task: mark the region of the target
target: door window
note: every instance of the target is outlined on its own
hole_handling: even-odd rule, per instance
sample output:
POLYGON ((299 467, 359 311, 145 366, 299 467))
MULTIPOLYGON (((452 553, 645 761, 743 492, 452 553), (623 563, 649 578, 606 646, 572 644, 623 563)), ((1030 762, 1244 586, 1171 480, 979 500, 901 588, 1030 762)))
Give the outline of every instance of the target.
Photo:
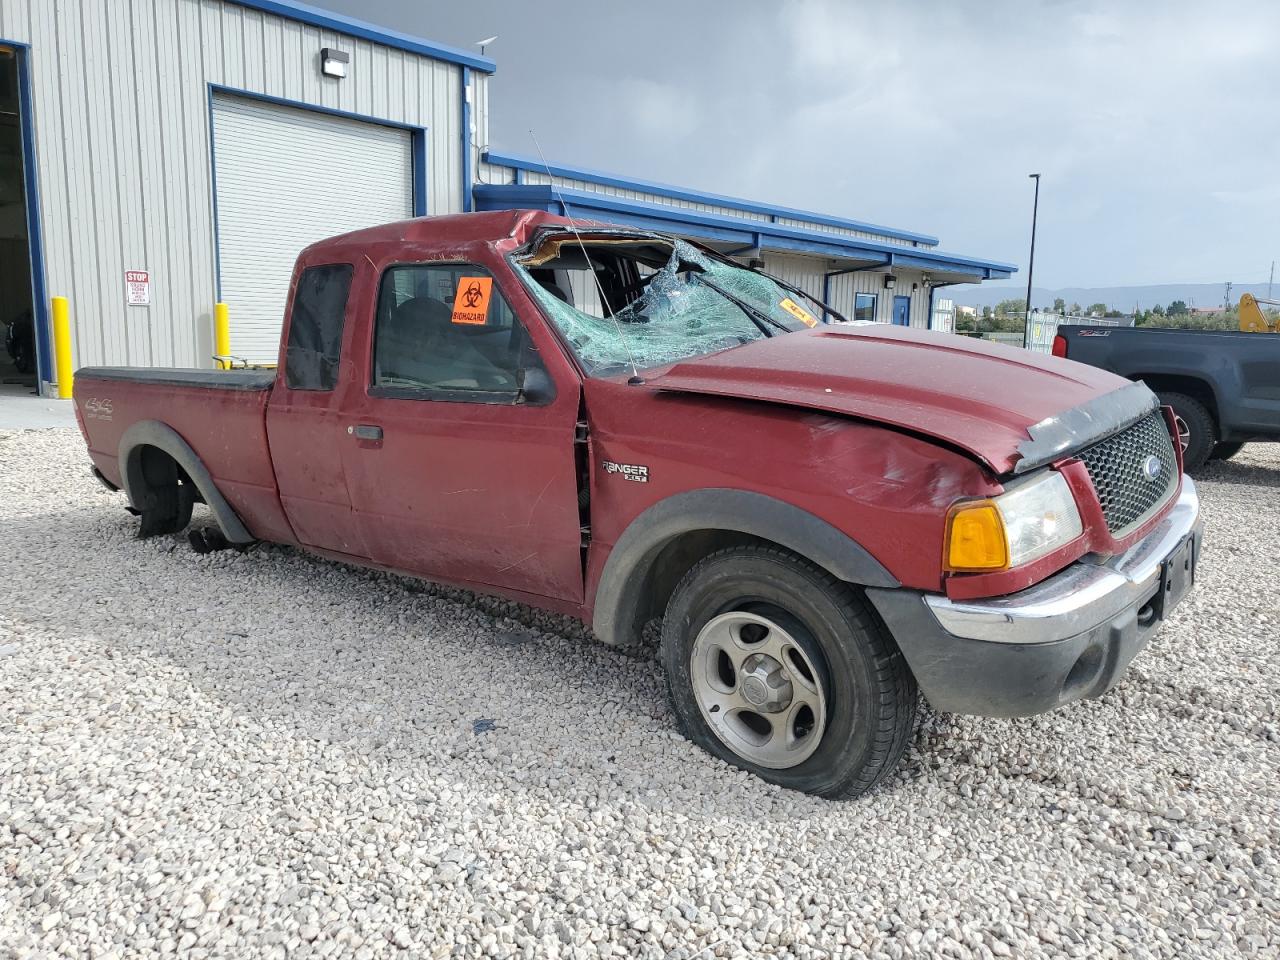
POLYGON ((290 389, 328 391, 336 386, 345 313, 353 270, 351 264, 332 264, 310 267, 302 272, 295 292, 285 357, 285 382, 290 389))
POLYGON ((384 273, 380 285, 375 328, 372 394, 382 396, 479 402, 515 402, 528 370, 542 367, 526 331, 488 271, 474 264, 420 264, 391 267, 384 273))

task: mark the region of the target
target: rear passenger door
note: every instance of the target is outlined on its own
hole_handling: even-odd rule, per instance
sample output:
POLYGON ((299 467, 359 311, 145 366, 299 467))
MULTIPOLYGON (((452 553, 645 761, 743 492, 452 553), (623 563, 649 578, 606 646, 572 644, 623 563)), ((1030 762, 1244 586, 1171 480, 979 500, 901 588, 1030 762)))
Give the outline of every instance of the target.
POLYGON ((339 387, 354 378, 339 376, 344 336, 351 308, 352 264, 343 263, 308 266, 299 272, 291 297, 283 363, 267 408, 267 430, 277 487, 287 518, 300 544, 358 557, 368 557, 352 507, 343 472, 342 453, 346 433, 340 412, 343 390, 339 387))
POLYGON ((538 596, 580 602, 583 591, 581 532, 574 439, 579 397, 576 382, 532 400, 520 390, 526 379, 551 383, 545 361, 494 274, 476 263, 420 263, 389 266, 379 278, 365 392, 348 409, 351 440, 343 450, 352 503, 375 562, 444 581, 483 584, 538 596))

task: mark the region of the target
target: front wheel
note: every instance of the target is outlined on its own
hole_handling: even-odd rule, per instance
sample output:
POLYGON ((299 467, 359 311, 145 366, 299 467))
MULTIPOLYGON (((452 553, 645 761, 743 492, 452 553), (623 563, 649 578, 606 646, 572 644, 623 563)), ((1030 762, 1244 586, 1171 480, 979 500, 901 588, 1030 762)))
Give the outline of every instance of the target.
POLYGON ((670 699, 682 733, 708 752, 780 786, 833 798, 851 798, 866 792, 897 766, 913 731, 918 697, 915 680, 891 637, 862 597, 844 583, 800 557, 777 548, 746 546, 720 550, 697 563, 677 586, 664 616, 661 650, 670 699))

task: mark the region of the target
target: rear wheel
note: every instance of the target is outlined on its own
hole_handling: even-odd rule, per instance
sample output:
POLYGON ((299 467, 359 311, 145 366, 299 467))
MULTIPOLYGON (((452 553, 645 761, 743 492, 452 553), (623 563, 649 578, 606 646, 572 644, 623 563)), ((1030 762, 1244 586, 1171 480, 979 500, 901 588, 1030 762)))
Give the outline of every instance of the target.
POLYGON ((674 591, 663 622, 661 653, 671 701, 682 733, 707 751, 774 784, 827 797, 846 798, 865 793, 898 765, 914 727, 917 693, 915 681, 891 637, 863 599, 852 588, 802 558, 774 547, 749 546, 724 549, 703 559, 689 571, 674 591))
POLYGON ((1198 470, 1209 459, 1217 441, 1217 430, 1213 419, 1206 407, 1198 400, 1180 393, 1166 392, 1158 394, 1161 403, 1172 408, 1182 450, 1184 471, 1191 472, 1198 470))
POLYGON ((28 375, 34 372, 35 362, 31 345, 24 340, 19 340, 15 345, 13 356, 14 365, 18 373, 28 375))
POLYGON ((141 520, 138 536, 142 538, 181 532, 190 522, 196 497, 194 486, 172 457, 158 449, 149 447, 142 451, 142 477, 145 487, 140 493, 136 504, 141 520))
POLYGON ((1243 448, 1244 444, 1240 442, 1219 442, 1214 447, 1209 458, 1211 461, 1222 460, 1228 460, 1233 457, 1243 448))

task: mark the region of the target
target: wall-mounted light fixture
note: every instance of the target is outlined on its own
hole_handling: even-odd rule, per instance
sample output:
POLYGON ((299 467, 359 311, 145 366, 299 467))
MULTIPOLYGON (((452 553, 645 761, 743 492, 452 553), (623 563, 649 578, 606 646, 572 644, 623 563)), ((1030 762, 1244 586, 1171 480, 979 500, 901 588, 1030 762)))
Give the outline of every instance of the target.
POLYGON ((896 285, 896 277, 891 274, 884 274, 884 288, 890 290, 894 289, 896 285))
POLYGON ((344 78, 347 74, 347 68, 350 61, 350 55, 346 52, 330 48, 321 48, 321 72, 326 76, 337 78, 344 78))

